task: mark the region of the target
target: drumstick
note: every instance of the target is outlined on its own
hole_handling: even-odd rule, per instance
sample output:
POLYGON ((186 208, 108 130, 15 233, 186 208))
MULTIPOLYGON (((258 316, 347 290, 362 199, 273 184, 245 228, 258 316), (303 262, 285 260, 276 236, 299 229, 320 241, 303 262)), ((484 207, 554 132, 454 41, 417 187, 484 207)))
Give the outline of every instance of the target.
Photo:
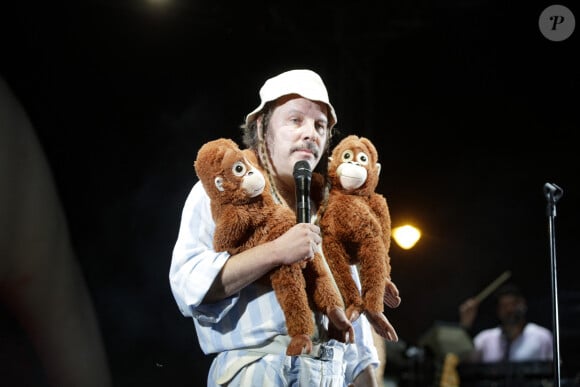
POLYGON ((473 298, 478 302, 480 302, 487 297, 511 276, 511 272, 508 270, 504 272, 485 288, 478 294, 473 298))

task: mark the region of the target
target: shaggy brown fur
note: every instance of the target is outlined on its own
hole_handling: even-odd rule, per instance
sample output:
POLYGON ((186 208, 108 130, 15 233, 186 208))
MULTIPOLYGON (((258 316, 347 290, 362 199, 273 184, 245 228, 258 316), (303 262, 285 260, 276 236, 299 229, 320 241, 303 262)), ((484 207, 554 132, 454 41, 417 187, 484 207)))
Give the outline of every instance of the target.
MULTIPOLYGON (((274 240, 296 224, 296 219, 292 210, 287 207, 275 204, 270 192, 270 184, 259 169, 255 154, 248 150, 240 150, 234 141, 222 138, 205 143, 199 150, 194 166, 197 174, 211 200, 211 211, 216 224, 214 239, 214 247, 216 251, 227 251, 233 255, 268 241, 274 240)), ((288 265, 283 265, 271 271, 265 279, 271 283, 285 316, 287 328, 291 341, 286 351, 287 355, 298 355, 311 352, 312 348, 311 336, 314 332, 314 321, 309 302, 309 295, 313 296, 313 302, 317 309, 326 314, 332 323, 342 334, 342 341, 354 342, 354 329, 345 314, 342 299, 322 258, 318 253, 311 261, 288 265)))
POLYGON ((393 341, 398 339, 395 330, 383 314, 384 303, 393 308, 400 305, 399 291, 390 278, 391 269, 389 253, 391 232, 391 221, 386 198, 375 192, 378 182, 380 167, 378 160, 378 154, 373 144, 367 138, 351 135, 344 138, 333 150, 328 171, 330 186, 328 201, 321 209, 319 216, 323 239, 323 252, 332 271, 345 302, 349 319, 353 322, 363 311, 379 335, 393 341), (351 265, 358 265, 361 279, 362 295, 351 276, 351 265))

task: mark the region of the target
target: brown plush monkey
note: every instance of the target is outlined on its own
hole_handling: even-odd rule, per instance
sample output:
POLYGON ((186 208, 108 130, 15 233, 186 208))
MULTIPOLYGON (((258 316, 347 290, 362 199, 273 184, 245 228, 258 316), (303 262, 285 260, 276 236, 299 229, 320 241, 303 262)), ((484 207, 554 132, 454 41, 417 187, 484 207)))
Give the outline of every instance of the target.
POLYGON ((383 314, 384 303, 393 308, 398 307, 401 301, 397 287, 390 279, 391 267, 389 254, 391 231, 391 221, 386 198, 375 192, 378 182, 380 167, 377 150, 368 138, 351 135, 344 138, 333 150, 329 163, 328 170, 330 189, 327 203, 321 207, 319 215, 323 241, 323 252, 345 301, 347 317, 353 322, 363 311, 379 335, 392 341, 398 340, 395 330, 383 314), (351 276, 351 265, 359 265, 362 293, 357 287, 351 276))
MULTIPOLYGON (((220 138, 204 144, 199 150, 194 165, 197 174, 211 200, 211 211, 216 225, 213 243, 216 251, 227 251, 232 255, 268 241, 274 240, 296 224, 296 217, 291 209, 275 203, 270 192, 270 184, 259 169, 255 154, 249 150, 240 150, 237 144, 229 139, 220 138)), ((321 256, 317 252, 311 261, 279 266, 265 277, 272 286, 285 316, 287 329, 291 340, 286 352, 287 355, 298 355, 311 352, 313 347, 311 337, 314 332, 314 322, 309 302, 309 294, 313 297, 314 304, 321 312, 326 314, 333 325, 342 335, 339 340, 354 342, 354 329, 345 314, 342 299, 321 256)))

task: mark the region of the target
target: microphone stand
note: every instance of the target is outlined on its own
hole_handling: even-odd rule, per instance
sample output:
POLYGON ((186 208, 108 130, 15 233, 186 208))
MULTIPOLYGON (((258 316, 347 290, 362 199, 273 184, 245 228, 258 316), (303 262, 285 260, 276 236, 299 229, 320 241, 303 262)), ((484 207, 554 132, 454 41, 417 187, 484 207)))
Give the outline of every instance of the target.
POLYGON ((560 387, 560 352, 558 303, 557 282, 556 257, 555 225, 556 209, 556 202, 563 196, 563 190, 555 184, 545 183, 544 187, 544 191, 547 201, 547 214, 549 222, 549 239, 551 263, 552 307, 553 316, 552 317, 554 346, 553 348, 554 387, 560 387))

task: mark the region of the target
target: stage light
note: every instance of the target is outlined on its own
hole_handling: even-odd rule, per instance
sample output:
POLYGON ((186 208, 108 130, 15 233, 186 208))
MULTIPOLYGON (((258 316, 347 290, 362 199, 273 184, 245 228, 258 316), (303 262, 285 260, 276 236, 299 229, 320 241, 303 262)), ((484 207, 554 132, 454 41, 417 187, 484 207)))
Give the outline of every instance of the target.
POLYGON ((415 227, 411 225, 402 225, 404 226, 397 227, 392 230, 392 236, 396 243, 403 249, 407 250, 413 248, 418 241, 421 237, 421 231, 415 227))

